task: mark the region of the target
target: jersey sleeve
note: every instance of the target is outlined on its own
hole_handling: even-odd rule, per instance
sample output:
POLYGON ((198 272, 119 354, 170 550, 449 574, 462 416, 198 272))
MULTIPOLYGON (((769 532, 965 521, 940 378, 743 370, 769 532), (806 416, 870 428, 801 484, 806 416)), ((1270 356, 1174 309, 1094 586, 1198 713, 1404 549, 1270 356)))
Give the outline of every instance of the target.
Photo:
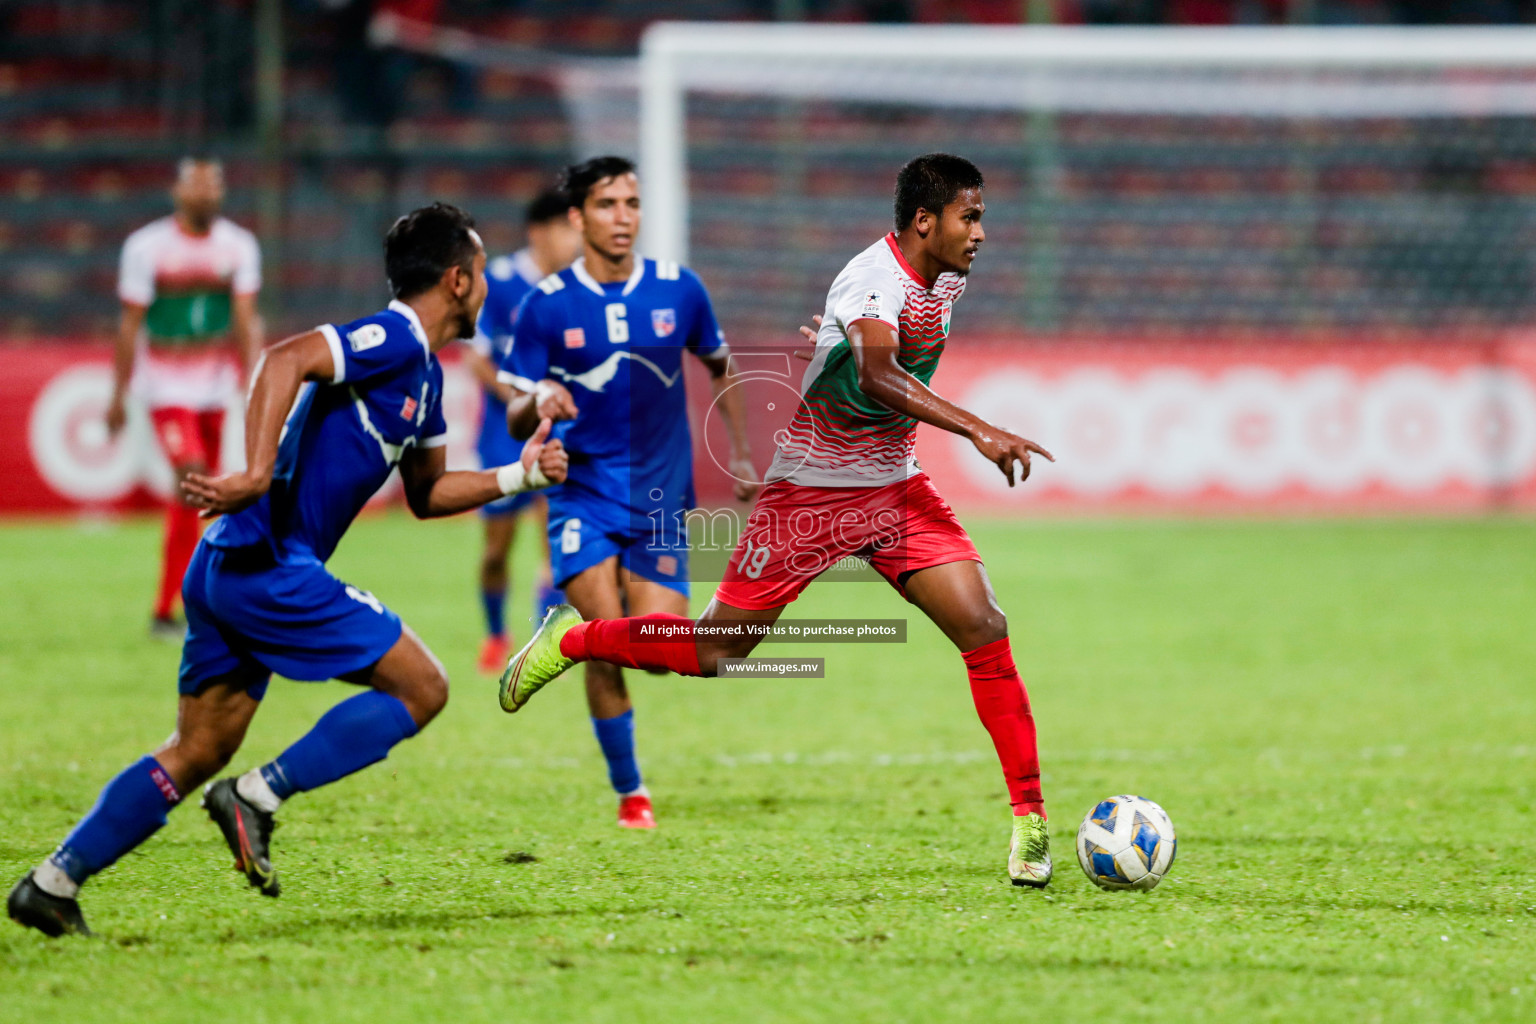
POLYGON ((542 303, 534 302, 534 297, 543 294, 536 290, 528 294, 513 315, 515 325, 512 342, 500 365, 497 380, 523 391, 532 391, 535 384, 548 376, 550 343, 542 312, 542 303))
POLYGON ((133 234, 126 240, 121 253, 118 284, 118 297, 124 302, 147 307, 153 302, 155 295, 154 272, 154 262, 151 239, 142 231, 133 234))
POLYGON ((323 324, 318 328, 324 336, 330 349, 335 369, 334 384, 354 384, 402 369, 423 358, 423 346, 408 329, 390 330, 374 319, 346 325, 323 324))
POLYGON ((685 342, 686 347, 699 357, 725 356, 729 351, 723 331, 718 322, 709 296, 702 282, 692 271, 684 270, 683 274, 693 293, 693 311, 689 335, 685 342))
POLYGON ((437 385, 433 399, 421 432, 420 446, 425 449, 441 447, 448 443, 448 428, 443 410, 442 380, 440 370, 437 375, 437 385))
POLYGON ((258 293, 262 284, 260 248, 255 235, 242 229, 238 236, 236 265, 232 277, 231 286, 234 294, 242 296, 258 293))
POLYGON ((867 266, 854 271, 841 284, 832 311, 837 323, 843 328, 859 319, 877 319, 899 330, 899 316, 905 304, 905 290, 888 272, 877 266, 867 266))

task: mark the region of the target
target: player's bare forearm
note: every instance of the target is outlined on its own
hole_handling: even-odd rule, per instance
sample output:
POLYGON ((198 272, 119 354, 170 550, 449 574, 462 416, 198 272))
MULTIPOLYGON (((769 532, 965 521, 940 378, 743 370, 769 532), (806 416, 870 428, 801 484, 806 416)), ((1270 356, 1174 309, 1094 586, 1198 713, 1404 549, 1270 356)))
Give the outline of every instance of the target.
POLYGON ((284 340, 260 355, 253 373, 246 415, 246 458, 248 470, 269 481, 275 461, 283 425, 301 386, 306 381, 331 381, 336 373, 329 347, 322 332, 312 331, 284 340))
POLYGON ((860 369, 859 384, 861 390, 880 404, 925 423, 971 439, 977 430, 986 426, 980 418, 938 395, 894 361, 887 362, 882 359, 860 369))
POLYGON ((125 390, 132 374, 138 336, 143 324, 147 310, 144 306, 122 302, 118 330, 114 348, 114 389, 119 392, 125 390))
POLYGON ((480 385, 494 394, 505 404, 515 395, 513 387, 498 380, 496 368, 488 358, 473 348, 465 345, 463 349, 463 357, 465 364, 480 385))
POLYGON ((126 420, 124 403, 134 364, 138 336, 147 311, 146 307, 123 301, 121 308, 118 329, 114 344, 113 377, 113 391, 107 415, 107 426, 114 435, 122 428, 126 420))
POLYGON ((733 479, 735 496, 742 501, 750 500, 758 492, 760 481, 753 464, 741 389, 734 387, 737 381, 733 360, 728 355, 718 358, 706 358, 702 360, 710 371, 714 404, 720 411, 728 433, 731 454, 729 471, 733 479))
POLYGON ((507 404, 508 429, 513 439, 524 440, 531 436, 538 422, 537 407, 535 397, 532 393, 514 390, 511 398, 507 404))
POLYGON ((898 362, 899 346, 894 330, 882 321, 859 320, 848 326, 847 332, 861 390, 869 397, 892 410, 969 439, 977 429, 986 426, 980 418, 940 396, 903 368, 898 362))
POLYGON ((287 339, 262 353, 253 372, 246 412, 246 470, 213 477, 193 472, 180 485, 189 502, 209 514, 236 512, 258 500, 269 489, 284 422, 304 381, 333 381, 335 372, 329 347, 322 332, 313 331, 287 339))
MULTIPOLYGON (((408 504, 415 516, 421 519, 449 516, 480 507, 509 493, 506 466, 477 471, 446 471, 446 448, 409 449, 399 466, 408 504)), ((568 457, 559 441, 546 441, 552 424, 546 420, 540 423, 524 448, 514 474, 519 480, 530 479, 523 489, 563 482, 568 468, 568 457)))
POLYGON ((884 322, 862 320, 850 325, 848 332, 861 391, 892 410, 966 438, 1005 475, 1011 487, 1015 484, 1014 471, 1019 470, 1018 483, 1028 478, 1031 468, 1031 453, 1039 454, 1054 462, 1054 456, 1038 445, 990 423, 937 394, 898 363, 899 347, 893 330, 884 322))
POLYGON ((537 382, 532 392, 516 390, 508 404, 508 427, 513 439, 527 440, 534 434, 542 420, 547 419, 556 422, 574 419, 580 411, 565 386, 553 380, 545 379, 537 382))
POLYGON ((263 344, 262 323, 257 308, 257 293, 241 295, 235 295, 233 301, 233 326, 234 340, 240 355, 244 379, 251 380, 263 344))
POLYGON ((502 497, 503 493, 498 483, 495 469, 479 471, 446 471, 427 487, 418 490, 407 488, 408 503, 414 516, 421 519, 449 516, 480 507, 502 497))

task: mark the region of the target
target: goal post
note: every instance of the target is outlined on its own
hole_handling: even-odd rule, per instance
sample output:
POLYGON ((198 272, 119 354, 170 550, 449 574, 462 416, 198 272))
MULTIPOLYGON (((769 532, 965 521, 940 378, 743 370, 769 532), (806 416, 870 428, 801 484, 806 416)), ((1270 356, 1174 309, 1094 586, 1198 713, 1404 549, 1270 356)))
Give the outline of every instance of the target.
MULTIPOLYGON (((454 38, 437 43, 487 66, 542 68, 567 105, 572 155, 638 154, 647 204, 640 250, 697 268, 739 353, 772 354, 793 369, 794 327, 822 308, 828 285, 849 259, 892 228, 890 191, 898 167, 920 152, 950 151, 972 158, 987 176, 986 238, 937 385, 958 404, 1047 445, 1060 459, 1016 490, 961 440, 920 431, 918 457, 956 507, 994 509, 1112 507, 1370 510, 1536 508, 1536 28, 1115 28, 660 23, 646 31, 638 60, 569 59, 454 38)), ((796 377, 776 370, 777 390, 748 418, 771 427, 796 377)))
POLYGON ((643 249, 696 266, 744 347, 790 343, 845 262, 891 227, 890 189, 897 169, 915 154, 943 149, 971 157, 987 176, 986 242, 955 325, 964 342, 947 351, 940 388, 965 407, 1045 443, 1060 459, 1015 492, 960 439, 928 432, 917 444, 925 468, 957 504, 1006 511, 1103 503, 1174 508, 1473 509, 1536 502, 1536 28, 1167 28, 658 24, 644 34, 638 71, 640 151, 647 207, 643 249))
MULTIPOLYGON (((662 256, 686 261, 690 251, 689 96, 730 96, 845 105, 1010 112, 1049 117, 1074 114, 1318 122, 1389 118, 1407 120, 1530 117, 1536 113, 1536 28, 1085 28, 1018 26, 893 26, 658 23, 643 36, 639 69, 641 164, 647 191, 647 248, 662 256)), ((911 137, 907 148, 930 148, 922 137, 911 137)))
POLYGON ((1332 117, 1393 113, 1403 116, 1536 114, 1536 80, 1442 88, 1388 82, 1372 88, 1316 86, 1304 90, 1251 86, 1235 93, 1210 87, 1144 91, 1123 77, 1126 70, 1283 70, 1288 71, 1470 69, 1526 71, 1536 68, 1536 27, 1418 29, 1387 27, 1093 28, 1020 26, 741 24, 661 22, 650 27, 642 38, 639 76, 641 164, 647 185, 649 247, 669 259, 687 259, 686 94, 691 91, 748 93, 783 97, 1042 111, 1101 110, 1332 117), (1053 83, 1051 73, 1113 69, 1123 81, 1079 92, 1070 76, 1053 83), (934 91, 935 78, 970 78, 969 87, 948 94, 934 91), (985 69, 975 76, 956 69, 965 65, 985 69))

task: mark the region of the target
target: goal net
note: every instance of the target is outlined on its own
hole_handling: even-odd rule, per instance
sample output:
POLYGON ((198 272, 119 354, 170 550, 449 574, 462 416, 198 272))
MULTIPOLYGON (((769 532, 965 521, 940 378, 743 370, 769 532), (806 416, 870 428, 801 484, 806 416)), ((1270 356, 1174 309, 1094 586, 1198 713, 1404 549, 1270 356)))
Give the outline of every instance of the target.
MULTIPOLYGON (((640 247, 649 255, 689 262, 705 279, 738 355, 772 365, 749 400, 754 426, 770 432, 794 406, 801 365, 787 351, 846 261, 891 228, 891 189, 898 167, 919 153, 946 149, 972 158, 987 176, 987 237, 940 373, 939 390, 968 409, 1046 444, 1060 459, 1015 490, 961 438, 920 430, 918 458, 954 504, 1012 514, 1024 507, 1428 509, 1536 508, 1536 71, 1536 29, 1069 29, 1024 27, 657 24, 644 35, 639 62, 562 61, 547 66, 565 101, 573 155, 639 154, 647 211, 640 247)), ((710 459, 724 434, 712 422, 702 434, 710 459)))
POLYGON ((645 35, 639 73, 647 249, 700 267, 739 331, 778 337, 821 306, 826 287, 847 259, 890 227, 890 188, 898 166, 921 151, 948 150, 971 157, 987 175, 987 241, 963 315, 966 333, 1074 337, 1384 336, 1486 330, 1530 323, 1536 310, 1536 34, 1524 29, 1110 29, 661 24, 645 35))

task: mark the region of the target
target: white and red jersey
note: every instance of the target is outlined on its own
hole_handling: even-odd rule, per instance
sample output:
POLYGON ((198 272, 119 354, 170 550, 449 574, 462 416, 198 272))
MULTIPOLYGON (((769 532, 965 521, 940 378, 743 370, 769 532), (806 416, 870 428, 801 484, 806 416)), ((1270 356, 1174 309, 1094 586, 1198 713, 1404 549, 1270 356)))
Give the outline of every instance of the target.
POLYGON ((889 234, 851 260, 831 285, 813 359, 802 380, 802 398, 765 479, 806 486, 878 488, 918 473, 914 455, 917 420, 872 400, 859 387, 847 329, 857 319, 878 319, 896 328, 899 344, 898 364, 926 384, 931 378, 948 335, 952 306, 965 289, 964 276, 946 272, 933 282, 919 276, 901 254, 894 234, 889 234))
POLYGON ((131 390, 151 408, 174 407, 193 409, 220 409, 239 393, 239 357, 232 344, 233 298, 259 292, 261 281, 259 245, 252 233, 224 218, 215 219, 206 235, 189 234, 169 215, 132 232, 123 246, 117 294, 121 300, 147 309, 139 342, 131 390))

